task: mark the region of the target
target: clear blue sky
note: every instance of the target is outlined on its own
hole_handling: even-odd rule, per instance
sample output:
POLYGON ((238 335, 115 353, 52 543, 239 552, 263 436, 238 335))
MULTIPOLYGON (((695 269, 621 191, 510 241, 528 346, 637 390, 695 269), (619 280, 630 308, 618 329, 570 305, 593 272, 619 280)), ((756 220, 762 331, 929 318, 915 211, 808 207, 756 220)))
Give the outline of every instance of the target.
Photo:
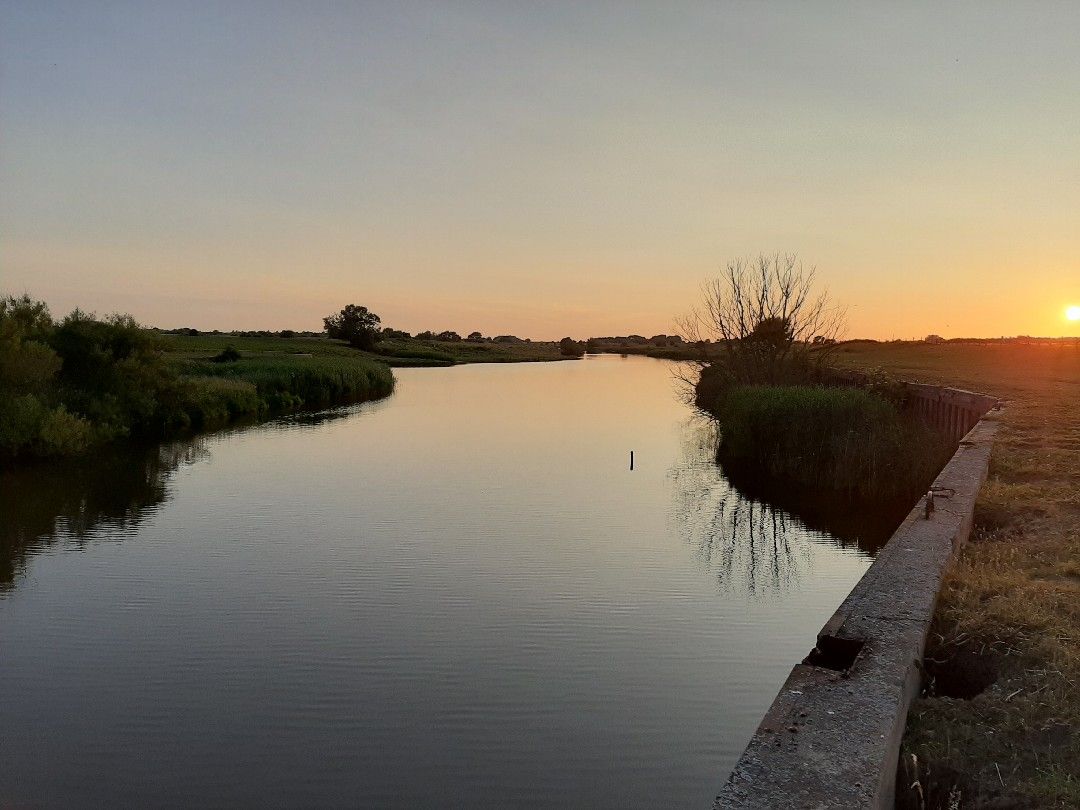
POLYGON ((321 316, 349 302, 366 304, 395 326, 545 336, 665 332, 694 301, 700 281, 735 255, 797 251, 849 310, 850 334, 866 336, 1068 334, 1065 310, 1080 294, 1080 3, 906 3, 100 3, 0 2, 0 291, 31 291, 61 313, 77 305, 102 312, 122 309, 151 324, 227 328, 318 328, 321 316))

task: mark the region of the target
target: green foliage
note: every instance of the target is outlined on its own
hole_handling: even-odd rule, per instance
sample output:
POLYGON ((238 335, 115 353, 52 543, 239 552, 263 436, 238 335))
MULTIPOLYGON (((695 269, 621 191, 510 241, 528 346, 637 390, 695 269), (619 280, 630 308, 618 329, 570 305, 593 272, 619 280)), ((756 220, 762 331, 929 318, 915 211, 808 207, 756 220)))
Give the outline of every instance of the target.
POLYGON ((0 460, 80 453, 97 444, 121 437, 160 438, 180 431, 218 427, 236 420, 305 407, 321 407, 383 396, 391 393, 394 381, 389 368, 337 342, 316 338, 250 338, 266 350, 259 356, 245 357, 229 343, 247 338, 185 333, 183 338, 159 335, 138 325, 129 315, 112 315, 102 320, 77 310, 55 325, 45 305, 24 296, 0 298, 0 460), (176 339, 219 351, 217 355, 184 356, 176 350, 176 339), (314 349, 320 353, 281 352, 283 346, 314 349))
POLYGON ((115 436, 157 433, 162 400, 168 399, 175 389, 175 375, 166 365, 156 338, 127 315, 112 315, 101 321, 76 309, 57 326, 50 337, 50 343, 63 362, 59 375, 60 395, 69 408, 115 436))
POLYGON ((50 334, 53 324, 47 305, 42 302, 35 301, 26 294, 19 297, 7 296, 0 298, 0 337, 18 336, 22 339, 41 341, 50 334))
POLYGON ((60 357, 45 343, 52 329, 52 321, 46 306, 25 296, 19 298, 7 297, 0 299, 0 391, 9 395, 40 391, 49 385, 61 367, 60 357))
POLYGON ((324 317, 324 325, 327 333, 331 338, 345 340, 355 347, 370 352, 374 347, 380 336, 379 328, 380 320, 379 316, 371 312, 364 306, 348 304, 339 314, 324 317))
POLYGON ((266 404, 259 396, 255 385, 249 381, 209 376, 187 376, 182 379, 174 424, 175 428, 203 430, 219 427, 240 419, 257 417, 267 410, 266 404))
POLYGON ((393 377, 388 367, 362 358, 293 355, 278 356, 247 357, 228 364, 194 362, 186 370, 192 374, 229 381, 246 383, 252 386, 265 410, 281 411, 304 407, 322 407, 342 402, 363 400, 387 395, 393 390, 393 377))
POLYGON ((755 323, 749 335, 744 339, 747 343, 762 346, 766 346, 775 351, 781 351, 794 340, 793 329, 791 319, 786 317, 773 316, 763 318, 755 323))
POLYGON ((79 452, 88 447, 94 437, 90 423, 69 411, 55 397, 56 379, 62 365, 61 357, 46 344, 53 330, 53 324, 46 305, 24 296, 0 298, 0 459, 24 455, 44 455, 79 452))
POLYGON ((927 486, 948 456, 950 448, 943 438, 931 429, 902 415, 893 404, 873 393, 855 388, 828 388, 808 386, 735 386, 722 393, 714 409, 722 428, 721 456, 724 460, 747 465, 774 478, 874 497, 891 496, 917 491, 927 486))
POLYGON ((99 434, 88 420, 67 411, 63 404, 44 412, 38 425, 32 447, 36 455, 44 456, 77 454, 89 448, 98 438, 99 434))

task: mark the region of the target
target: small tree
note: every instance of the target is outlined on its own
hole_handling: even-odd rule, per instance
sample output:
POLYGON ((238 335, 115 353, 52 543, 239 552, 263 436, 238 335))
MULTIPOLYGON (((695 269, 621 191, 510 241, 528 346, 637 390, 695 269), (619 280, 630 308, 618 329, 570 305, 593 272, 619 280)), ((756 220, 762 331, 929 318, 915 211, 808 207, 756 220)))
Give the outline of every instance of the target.
POLYGON ((827 291, 814 292, 815 268, 805 268, 795 255, 778 255, 731 261, 719 277, 706 281, 702 287, 702 303, 680 322, 681 330, 690 341, 712 340, 721 346, 721 359, 699 362, 701 383, 695 382, 701 402, 701 385, 709 378, 710 391, 729 384, 778 384, 799 382, 813 377, 815 371, 834 348, 844 326, 844 312, 830 302, 827 291))
POLYGON ((571 357, 582 357, 585 353, 585 345, 576 341, 569 337, 564 337, 559 343, 560 355, 571 357))
POLYGON ((364 306, 349 304, 340 313, 328 316, 323 319, 325 330, 331 338, 345 340, 357 348, 369 351, 373 349, 379 337, 379 328, 380 320, 379 316, 371 312, 364 306))

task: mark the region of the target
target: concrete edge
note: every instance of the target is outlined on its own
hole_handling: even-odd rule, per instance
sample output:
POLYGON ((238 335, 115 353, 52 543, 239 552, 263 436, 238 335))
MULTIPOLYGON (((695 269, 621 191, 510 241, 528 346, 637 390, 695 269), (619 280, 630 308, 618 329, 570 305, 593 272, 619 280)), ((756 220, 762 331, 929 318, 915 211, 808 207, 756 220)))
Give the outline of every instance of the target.
POLYGON ((956 550, 970 535, 976 497, 985 479, 1001 409, 988 411, 962 438, 955 453, 933 482, 934 508, 928 519, 923 500, 914 506, 862 578, 819 633, 808 659, 793 669, 713 804, 714 810, 741 808, 889 808, 894 805, 895 774, 908 711, 920 688, 922 657, 943 576, 956 550))

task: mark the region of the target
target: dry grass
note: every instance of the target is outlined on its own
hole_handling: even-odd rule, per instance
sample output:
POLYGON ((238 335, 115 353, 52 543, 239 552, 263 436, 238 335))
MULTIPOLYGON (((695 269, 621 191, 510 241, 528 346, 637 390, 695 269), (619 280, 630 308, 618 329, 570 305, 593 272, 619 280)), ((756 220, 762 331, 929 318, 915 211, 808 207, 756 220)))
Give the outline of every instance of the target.
POLYGON ((986 484, 980 493, 972 541, 960 553, 943 587, 927 652, 932 689, 915 704, 909 719, 898 794, 902 807, 1080 807, 1080 346, 877 344, 846 345, 837 359, 854 367, 886 369, 906 379, 943 383, 993 394, 1008 401, 986 484), (993 683, 969 700, 938 695, 949 677, 976 687, 981 672, 993 683))

